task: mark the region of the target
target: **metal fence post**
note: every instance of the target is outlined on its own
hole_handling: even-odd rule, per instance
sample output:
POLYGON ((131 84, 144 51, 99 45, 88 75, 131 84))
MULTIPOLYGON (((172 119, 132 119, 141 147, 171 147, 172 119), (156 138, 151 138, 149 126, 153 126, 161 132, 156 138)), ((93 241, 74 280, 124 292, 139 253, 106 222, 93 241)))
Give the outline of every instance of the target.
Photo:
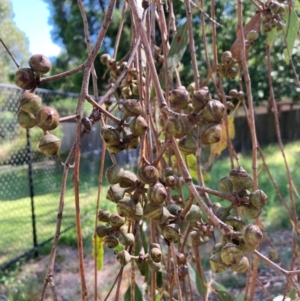
MULTIPOLYGON (((34 187, 33 182, 32 163, 32 156, 30 140, 30 132, 28 128, 26 131, 27 145, 26 150, 27 148, 27 156, 28 168, 29 188, 30 195, 31 201, 31 213, 32 223, 33 243, 33 248, 37 247, 37 238, 36 229, 36 223, 34 205, 34 187)), ((35 252, 34 253, 35 256, 38 256, 38 248, 36 248, 35 252)))

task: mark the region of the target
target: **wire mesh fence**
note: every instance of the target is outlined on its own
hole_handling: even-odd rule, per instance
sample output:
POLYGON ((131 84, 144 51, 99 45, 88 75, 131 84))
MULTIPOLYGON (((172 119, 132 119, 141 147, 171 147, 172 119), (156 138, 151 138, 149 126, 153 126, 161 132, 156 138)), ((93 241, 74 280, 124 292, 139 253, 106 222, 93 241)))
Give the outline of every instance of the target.
MULTIPOLYGON (((37 128, 27 130, 19 126, 17 119, 18 105, 22 90, 10 85, 0 84, 0 269, 3 269, 23 256, 37 250, 39 246, 52 239, 55 229, 63 167, 61 163, 63 155, 59 158, 48 158, 38 151, 38 144, 43 132, 37 128)), ((88 140, 84 141, 81 162, 80 186, 82 217, 94 212, 95 208, 101 153, 101 145, 99 135, 100 128, 98 124, 93 130, 88 140)), ((41 89, 37 89, 36 93, 41 96, 44 105, 53 104, 64 117, 68 112, 64 112, 66 105, 60 107, 61 103, 72 103, 75 107, 78 94, 72 93, 63 93, 41 89)), ((74 197, 72 186, 72 173, 68 179, 68 186, 65 196, 65 206, 63 218, 62 231, 73 227, 75 222, 74 197)), ((54 131, 56 135, 62 138, 64 151, 70 149, 75 133, 76 124, 62 124, 54 131)), ((120 160, 134 165, 137 153, 129 152, 120 160)))

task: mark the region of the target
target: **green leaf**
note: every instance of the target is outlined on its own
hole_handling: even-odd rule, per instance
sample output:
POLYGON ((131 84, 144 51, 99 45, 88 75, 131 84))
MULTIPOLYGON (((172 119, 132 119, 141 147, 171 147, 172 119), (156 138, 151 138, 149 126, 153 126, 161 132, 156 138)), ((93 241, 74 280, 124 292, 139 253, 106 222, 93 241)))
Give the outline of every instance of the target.
POLYGON ((297 38, 297 33, 299 28, 299 24, 298 17, 294 10, 288 7, 283 17, 286 23, 284 30, 284 31, 286 38, 287 44, 287 48, 285 48, 283 52, 285 61, 288 65, 290 60, 290 59, 296 38, 297 38))
POLYGON ((203 278, 201 282, 201 278, 199 274, 198 270, 196 270, 196 284, 197 290, 200 296, 204 297, 207 293, 207 287, 206 285, 207 283, 205 275, 203 273, 204 279, 203 278))
POLYGON ((167 60, 168 64, 168 70, 169 70, 171 74, 175 69, 181 60, 186 49, 189 41, 188 38, 188 31, 187 22, 185 22, 178 30, 172 41, 167 60))
POLYGON ((163 276, 162 272, 158 271, 160 272, 157 272, 156 281, 157 287, 161 288, 163 284, 163 276))
POLYGON ((272 30, 267 33, 267 46, 268 44, 271 48, 273 46, 275 38, 277 32, 277 28, 275 27, 273 27, 272 30))
POLYGON ((104 254, 104 246, 103 248, 104 243, 103 239, 97 236, 93 236, 92 241, 93 246, 92 253, 92 254, 95 259, 95 245, 96 243, 96 248, 97 260, 96 258, 97 266, 97 270, 101 270, 103 266, 104 254))
MULTIPOLYGON (((142 301, 143 299, 142 293, 137 284, 135 282, 135 296, 134 300, 137 301, 142 301)), ((128 288, 124 296, 124 301, 131 301, 131 283, 128 287, 128 288)))

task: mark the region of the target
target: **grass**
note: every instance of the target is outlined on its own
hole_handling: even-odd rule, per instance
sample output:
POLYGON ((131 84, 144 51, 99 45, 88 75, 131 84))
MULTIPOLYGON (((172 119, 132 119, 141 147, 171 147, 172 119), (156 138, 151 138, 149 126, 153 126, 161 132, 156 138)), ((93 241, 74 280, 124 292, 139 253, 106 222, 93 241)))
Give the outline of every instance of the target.
MULTIPOLYGON (((33 247, 31 200, 29 196, 28 169, 27 165, 21 165, 8 168, 4 167, 0 168, 0 180, 2 187, 0 194, 0 231, 1 235, 0 246, 0 265, 20 255, 33 247)), ((62 168, 60 164, 54 161, 48 160, 41 163, 33 163, 34 204, 37 238, 37 243, 39 244, 53 236, 55 230, 59 200, 62 175, 62 168)), ((83 218, 83 228, 86 237, 93 232, 93 228, 95 209, 97 197, 97 190, 99 161, 91 161, 91 158, 83 158, 81 168, 80 196, 81 202, 81 215, 83 218)), ((62 230, 75 223, 75 216, 74 193, 72 179, 72 170, 70 170, 66 188, 62 230)), ((76 245, 76 233, 74 228, 62 235, 61 242, 70 245, 76 245)), ((105 184, 101 196, 102 208, 110 207, 111 211, 114 204, 108 202, 105 198, 107 189, 105 184)), ((44 250, 50 248, 44 246, 44 250)))

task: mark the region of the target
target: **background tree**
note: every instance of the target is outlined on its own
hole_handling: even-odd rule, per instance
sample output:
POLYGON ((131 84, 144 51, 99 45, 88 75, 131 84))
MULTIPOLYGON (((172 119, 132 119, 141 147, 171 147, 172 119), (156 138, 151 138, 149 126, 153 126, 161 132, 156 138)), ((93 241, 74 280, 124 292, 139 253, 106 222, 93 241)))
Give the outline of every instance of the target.
MULTIPOLYGON (((0 36, 12 53, 19 64, 25 63, 29 57, 28 45, 28 41, 26 37, 21 30, 16 27, 13 19, 13 15, 12 6, 9 0, 0 0, 0 36)), ((15 64, 9 56, 6 50, 1 45, 0 50, 0 83, 12 83, 12 81, 16 68, 15 64)))

